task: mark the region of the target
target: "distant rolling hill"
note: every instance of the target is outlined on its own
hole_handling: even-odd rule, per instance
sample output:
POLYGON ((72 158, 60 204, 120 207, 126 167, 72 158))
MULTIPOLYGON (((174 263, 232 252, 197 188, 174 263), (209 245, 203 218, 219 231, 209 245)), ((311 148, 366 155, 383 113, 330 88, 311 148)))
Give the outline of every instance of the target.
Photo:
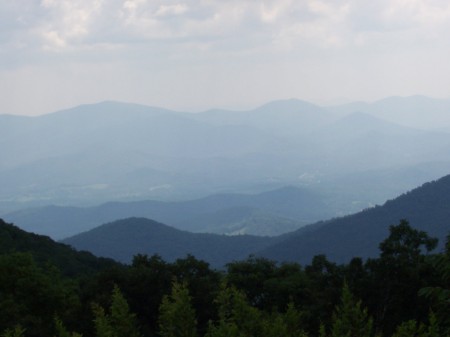
POLYGON ((308 264, 315 255, 324 254, 331 260, 340 263, 347 262, 354 257, 368 258, 378 256, 378 244, 388 236, 389 226, 398 224, 401 219, 407 219, 414 228, 426 231, 431 236, 440 238, 440 248, 450 232, 450 174, 436 181, 428 183, 384 204, 352 215, 322 222, 301 228, 297 231, 273 238, 246 236, 228 236, 208 234, 195 234, 178 230, 148 219, 138 218, 125 219, 101 226, 63 241, 79 249, 84 249, 100 256, 105 256, 128 262, 134 254, 141 253, 152 254, 156 253, 171 261, 188 253, 209 262, 214 266, 222 266, 228 262, 246 257, 251 253, 281 262, 292 261, 308 264))
POLYGON ((127 263, 131 262, 133 256, 139 253, 151 255, 157 254, 167 261, 173 261, 178 258, 182 258, 189 254, 208 262, 215 267, 222 267, 229 262, 246 258, 253 252, 261 250, 277 240, 273 238, 242 235, 234 236, 185 232, 145 218, 128 218, 103 225, 84 233, 61 241, 80 250, 87 250, 99 256, 108 257, 127 263))
POLYGON ((173 202, 149 201, 108 203, 94 207, 67 207, 49 206, 22 210, 3 215, 6 220, 17 223, 22 229, 36 233, 48 235, 55 239, 60 239, 86 231, 107 222, 130 217, 145 217, 188 231, 232 234, 277 235, 297 229, 304 225, 333 216, 334 212, 328 207, 321 196, 305 188, 286 187, 258 194, 219 194, 191 201, 173 202))
POLYGON ((445 241, 446 235, 450 234, 450 174, 436 181, 427 183, 384 204, 355 214, 311 225, 289 234, 285 240, 259 252, 258 255, 279 261, 296 261, 304 264, 309 263, 312 257, 318 254, 325 254, 330 260, 338 262, 347 262, 353 257, 357 256, 365 258, 378 256, 378 244, 388 236, 389 226, 398 224, 401 219, 407 219, 412 227, 425 231, 431 236, 439 238, 441 248, 445 241))
MULTIPOLYGON (((421 97, 390 98, 368 105, 327 108, 295 99, 275 101, 248 111, 213 110, 200 113, 177 112, 161 108, 126 103, 112 102, 84 105, 38 117, 24 117, 0 115, 0 215, 31 207, 50 205, 91 206, 111 201, 162 200, 187 200, 224 192, 241 193, 255 193, 288 185, 305 186, 312 190, 331 191, 327 196, 332 204, 341 203, 335 214, 347 214, 372 204, 382 202, 406 190, 439 176, 426 168, 439 161, 442 172, 450 170, 450 132, 416 130, 387 121, 385 112, 394 115, 398 110, 396 120, 409 116, 423 117, 424 123, 433 121, 435 113, 444 118, 450 111, 447 103, 421 97), (424 167, 426 180, 421 175, 405 181, 400 174, 398 185, 379 180, 371 185, 370 174, 388 170, 409 171, 418 165, 424 167), (360 197, 361 189, 357 186, 340 186, 338 177, 343 174, 369 176, 363 203, 360 197), (376 107, 372 110, 365 111, 366 106, 376 107)), ((441 122, 441 128, 450 125, 441 122)))
POLYGON ((405 97, 391 96, 371 103, 357 102, 339 105, 327 108, 328 111, 343 115, 355 112, 364 112, 397 124, 419 129, 439 129, 445 127, 450 127, 450 99, 437 99, 419 95, 405 97))

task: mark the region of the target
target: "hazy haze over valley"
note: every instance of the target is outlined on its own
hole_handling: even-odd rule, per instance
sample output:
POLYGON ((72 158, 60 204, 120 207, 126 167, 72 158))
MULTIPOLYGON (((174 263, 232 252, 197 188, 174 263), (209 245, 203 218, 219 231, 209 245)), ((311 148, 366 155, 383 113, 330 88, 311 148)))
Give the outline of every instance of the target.
POLYGON ((189 231, 234 234, 276 235, 294 230, 310 223, 352 213, 382 203, 426 182, 440 177, 450 172, 450 133, 444 130, 450 126, 442 117, 450 106, 449 101, 418 96, 389 98, 372 104, 359 103, 329 107, 322 107, 300 100, 286 100, 274 101, 248 111, 211 110, 196 114, 134 104, 110 102, 79 106, 71 109, 36 117, 0 115, 0 144, 4 160, 0 164, 0 181, 3 187, 0 196, 0 212, 6 220, 20 224, 23 228, 60 239, 111 221, 132 216, 143 216, 189 231), (420 117, 420 111, 428 116, 427 124, 421 124, 413 118, 402 125, 402 116, 411 111, 411 106, 415 107, 411 113, 420 117), (126 203, 91 207, 111 201, 121 201, 126 203), (45 205, 71 206, 49 208, 45 205), (384 111, 393 111, 387 118, 384 111), (91 206, 77 209, 72 206, 91 206), (25 209, 38 206, 43 208, 25 209))
POLYGON ((136 0, 118 1, 6 1, 0 4, 1 35, 0 70, 0 186, 0 215, 24 221, 25 226, 59 238, 115 218, 86 216, 112 202, 122 202, 124 209, 142 202, 167 207, 167 213, 146 210, 134 215, 129 209, 116 216, 146 216, 183 229, 231 234, 278 234, 323 219, 350 214, 375 205, 450 172, 450 68, 449 61, 450 5, 443 1, 327 1, 203 2, 189 1, 175 2, 136 0), (67 228, 55 230, 59 216, 69 210, 79 214, 67 228), (183 221, 169 214, 182 205, 191 212, 183 221), (30 224, 29 219, 47 213, 50 208, 56 212, 41 222, 30 224), (202 212, 194 212, 186 205, 201 204, 202 212), (208 199, 224 205, 209 209, 208 199))

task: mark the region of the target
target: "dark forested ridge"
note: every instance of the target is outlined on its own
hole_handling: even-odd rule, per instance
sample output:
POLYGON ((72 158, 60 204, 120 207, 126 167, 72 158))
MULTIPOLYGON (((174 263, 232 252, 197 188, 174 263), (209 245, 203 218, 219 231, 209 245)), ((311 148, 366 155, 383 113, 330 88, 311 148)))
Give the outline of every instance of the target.
POLYGON ((190 254, 211 264, 216 267, 223 267, 226 263, 236 260, 244 259, 253 252, 258 251, 278 240, 278 238, 261 237, 245 235, 231 236, 185 232, 145 218, 128 218, 103 225, 89 231, 64 240, 62 241, 78 249, 87 250, 99 256, 109 257, 127 263, 131 262, 133 256, 137 254, 145 254, 149 255, 158 254, 168 261, 172 261, 190 254))
POLYGON ((87 336, 168 337, 230 337, 234 336, 247 337, 343 337, 347 336, 364 337, 444 337, 450 334, 449 278, 450 254, 450 240, 442 253, 430 255, 437 241, 426 233, 412 228, 405 220, 389 228, 389 234, 379 243, 380 257, 365 261, 355 257, 349 264, 335 264, 322 255, 317 256, 304 266, 294 263, 279 264, 267 259, 254 257, 228 264, 222 273, 211 269, 207 263, 190 256, 167 263, 158 256, 136 255, 130 265, 120 265, 90 256, 89 272, 76 268, 70 273, 60 271, 62 266, 71 264, 72 259, 83 255, 47 238, 24 232, 0 220, 2 250, 0 254, 0 334, 6 337, 40 337, 44 336, 67 337, 87 336))
POLYGON ((89 252, 77 252, 72 248, 64 244, 55 242, 48 237, 26 232, 11 224, 9 224, 0 219, 0 254, 19 253, 29 253, 33 255, 37 263, 41 264, 50 263, 57 267, 66 275, 72 275, 86 273, 91 273, 98 270, 118 265, 118 263, 110 259, 98 258, 89 252))
POLYGON ((438 180, 426 184, 385 203, 384 205, 371 208, 356 214, 318 223, 290 234, 285 240, 260 252, 261 256, 281 261, 294 261, 306 263, 315 255, 324 254, 331 260, 337 262, 348 262, 352 257, 357 256, 365 258, 370 257, 376 257, 378 253, 377 245, 388 234, 389 226, 397 223, 401 219, 408 219, 415 228, 426 231, 431 235, 439 238, 442 246, 445 237, 450 230, 450 174, 438 180))

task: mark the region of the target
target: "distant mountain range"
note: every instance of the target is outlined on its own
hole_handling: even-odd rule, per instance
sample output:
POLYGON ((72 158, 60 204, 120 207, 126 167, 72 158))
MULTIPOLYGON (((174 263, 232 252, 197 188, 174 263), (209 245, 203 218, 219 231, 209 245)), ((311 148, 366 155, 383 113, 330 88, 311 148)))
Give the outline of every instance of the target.
POLYGON ((189 200, 219 193, 257 193, 289 185, 308 188, 313 191, 321 191, 325 202, 335 206, 335 214, 347 214, 386 200, 426 181, 434 179, 450 171, 450 125, 447 119, 450 112, 449 101, 414 96, 405 98, 391 98, 370 104, 352 104, 334 107, 321 107, 299 100, 275 101, 250 111, 213 110, 195 114, 133 104, 110 102, 79 106, 71 109, 37 117, 0 115, 0 185, 0 214, 24 208, 54 204, 76 206, 96 205, 110 201, 163 200, 189 200), (341 185, 340 178, 344 175, 355 177, 363 176, 368 187, 363 191, 356 186, 341 185), (388 171, 399 172, 396 185, 379 180, 372 184, 372 178, 384 175, 388 171), (421 167, 419 175, 411 176, 417 167, 421 167))
POLYGON ((429 97, 418 95, 406 97, 389 97, 372 103, 356 102, 330 107, 326 110, 344 115, 358 111, 367 113, 378 118, 404 126, 422 130, 437 130, 450 127, 450 99, 434 99, 429 97))
POLYGON ((23 229, 35 233, 48 235, 55 239, 61 239, 91 229, 107 222, 130 217, 146 217, 170 225, 182 230, 226 234, 242 234, 269 235, 273 236, 292 231, 310 223, 333 216, 335 212, 324 202, 321 196, 305 188, 286 187, 254 195, 248 194, 220 194, 190 201, 171 202, 153 201, 125 202, 113 202, 94 207, 68 207, 48 206, 16 211, 2 216, 6 220, 17 224, 23 229))
POLYGON ((189 253, 212 264, 217 267, 236 259, 241 259, 251 254, 266 257, 280 262, 293 261, 308 264, 315 255, 324 254, 331 260, 337 262, 347 262, 353 257, 374 257, 378 255, 378 244, 389 235, 389 226, 398 224, 401 219, 408 219, 412 227, 426 231, 430 236, 439 237, 441 249, 446 238, 450 231, 450 174, 436 181, 430 182, 380 206, 365 210, 356 214, 313 224, 288 234, 272 238, 266 238, 250 236, 223 236, 211 234, 196 234, 180 231, 165 225, 147 219, 137 218, 124 219, 101 226, 62 241, 79 249, 84 249, 101 256, 111 257, 128 263, 134 254, 140 253, 151 254, 157 253, 170 261, 189 253))

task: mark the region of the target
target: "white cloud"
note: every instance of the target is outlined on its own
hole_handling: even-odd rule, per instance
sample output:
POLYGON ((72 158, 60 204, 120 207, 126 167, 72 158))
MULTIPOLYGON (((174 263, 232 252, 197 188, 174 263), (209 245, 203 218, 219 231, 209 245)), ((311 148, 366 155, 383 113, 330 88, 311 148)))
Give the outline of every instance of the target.
POLYGON ((81 42, 91 34, 96 34, 92 29, 94 21, 101 12, 103 0, 97 0, 73 1, 67 0, 42 0, 41 6, 46 9, 48 17, 33 30, 42 37, 43 43, 43 48, 52 51, 58 51, 81 42))
MULTIPOLYGON (((381 74, 390 85, 390 91, 396 86, 398 92, 427 90, 443 92, 440 88, 450 80, 449 66, 443 60, 450 57, 450 2, 441 0, 192 0, 7 0, 0 2, 0 71, 8 71, 8 78, 12 81, 17 70, 17 83, 22 83, 21 69, 39 69, 29 85, 15 87, 30 91, 34 83, 45 82, 50 87, 58 84, 43 77, 57 79, 65 65, 80 69, 96 69, 94 82, 111 76, 102 65, 107 63, 109 71, 120 68, 118 80, 128 85, 119 87, 125 92, 119 96, 157 105, 159 100, 165 104, 178 97, 182 97, 187 106, 199 105, 185 97, 186 87, 203 104, 224 102, 238 96, 235 90, 249 90, 243 97, 261 97, 261 103, 269 98, 270 91, 278 96, 283 92, 302 98, 328 96, 352 96, 351 91, 358 92, 357 98, 364 98, 363 91, 367 92, 366 97, 387 94, 387 88, 361 85, 363 80, 381 74), (426 77, 431 68, 425 65, 427 59, 433 60, 435 84, 426 77), (401 79, 409 70, 414 78, 408 77, 409 84, 401 87, 401 79), (127 71, 137 76, 135 81, 128 81, 127 71), (154 96, 146 94, 144 88, 159 94, 154 96), (228 76, 238 76, 238 84, 228 76), (201 92, 208 92, 208 97, 201 98, 201 92), (167 89, 160 88, 155 83, 163 84, 167 89), (218 94, 212 94, 213 88, 217 88, 218 94), (222 81, 222 86, 213 81, 222 81)), ((85 80, 71 72, 64 73, 74 85, 79 84, 77 98, 86 92, 86 99, 93 100, 93 94, 87 92, 85 80)), ((106 98, 109 87, 112 96, 118 96, 118 89, 107 80, 102 82, 103 90, 97 92, 98 100, 106 98)))
POLYGON ((170 16, 175 15, 180 15, 184 13, 188 10, 188 6, 184 4, 180 4, 166 5, 160 5, 157 10, 155 14, 158 17, 170 16))
POLYGON ((393 31, 411 31, 411 38, 416 39, 421 37, 416 35, 418 29, 424 34, 438 38, 439 33, 450 24, 450 4, 445 1, 406 0, 381 0, 376 2, 356 0, 306 0, 302 1, 284 0, 269 0, 258 2, 247 0, 213 1, 113 0, 43 0, 37 10, 36 0, 28 2, 21 1, 21 6, 3 5, 9 12, 9 25, 15 27, 4 33, 4 39, 22 38, 26 40, 38 36, 41 42, 41 47, 49 51, 72 51, 83 50, 88 45, 108 46, 116 43, 122 45, 135 42, 150 43, 155 40, 184 43, 188 40, 202 42, 208 39, 213 42, 210 47, 218 46, 223 38, 241 40, 240 48, 245 52, 246 40, 259 40, 263 48, 270 44, 275 47, 285 46, 284 51, 289 50, 296 46, 305 44, 320 47, 340 47, 353 43, 358 45, 378 34, 389 34, 393 31))

